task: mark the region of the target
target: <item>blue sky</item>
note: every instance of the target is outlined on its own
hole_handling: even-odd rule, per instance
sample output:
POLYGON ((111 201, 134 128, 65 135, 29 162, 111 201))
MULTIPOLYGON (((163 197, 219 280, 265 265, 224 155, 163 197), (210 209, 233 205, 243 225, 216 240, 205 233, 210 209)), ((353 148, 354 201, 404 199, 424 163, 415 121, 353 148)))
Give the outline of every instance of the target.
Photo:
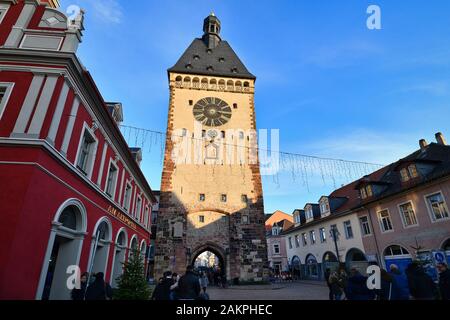
MULTIPOLYGON (((257 124, 259 128, 280 129, 280 150, 321 156, 386 164, 396 160, 417 149, 419 138, 434 141, 434 133, 441 131, 450 137, 449 123, 450 115, 450 2, 446 0, 373 1, 355 0, 302 1, 198 0, 181 1, 61 0, 62 11, 72 4, 78 5, 86 11, 84 36, 78 54, 84 64, 90 70, 106 101, 120 101, 124 104, 125 124, 162 131, 166 128, 168 102, 168 86, 166 69, 172 66, 195 37, 201 36, 203 19, 212 11, 222 20, 222 38, 227 39, 250 71, 257 76, 256 91, 257 124), (380 5, 382 15, 382 30, 368 30, 366 26, 367 8, 371 4, 380 5)), ((333 190, 333 185, 322 181, 319 177, 311 177, 308 189, 298 179, 294 180, 289 172, 283 172, 275 180, 271 177, 263 178, 266 213, 279 209, 289 213, 309 202, 316 202, 321 195, 328 194, 333 190)), ((159 189, 161 170, 161 158, 158 148, 144 150, 143 170, 153 189, 159 189)))

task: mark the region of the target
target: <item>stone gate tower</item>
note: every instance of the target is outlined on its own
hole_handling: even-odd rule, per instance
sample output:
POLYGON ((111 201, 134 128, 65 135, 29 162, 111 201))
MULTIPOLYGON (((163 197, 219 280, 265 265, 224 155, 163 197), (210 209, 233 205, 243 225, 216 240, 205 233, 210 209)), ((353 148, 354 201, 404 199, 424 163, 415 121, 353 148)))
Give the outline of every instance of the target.
POLYGON ((170 95, 166 146, 161 189, 160 208, 156 238, 155 272, 158 278, 166 269, 182 274, 188 264, 192 264, 201 253, 208 251, 214 252, 221 262, 221 267, 228 280, 260 281, 266 277, 268 270, 264 223, 263 195, 255 134, 254 86, 256 78, 245 67, 228 43, 220 38, 221 24, 216 15, 212 14, 204 20, 202 38, 196 38, 173 67, 168 70, 170 95))

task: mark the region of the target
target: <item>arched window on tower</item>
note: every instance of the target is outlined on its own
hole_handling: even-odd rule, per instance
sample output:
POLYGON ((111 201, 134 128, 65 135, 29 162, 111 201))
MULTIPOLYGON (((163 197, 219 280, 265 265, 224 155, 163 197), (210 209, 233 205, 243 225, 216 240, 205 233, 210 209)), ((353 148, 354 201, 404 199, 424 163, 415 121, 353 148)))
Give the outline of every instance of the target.
POLYGON ((210 87, 212 90, 216 90, 217 88, 217 83, 216 79, 211 79, 210 83, 210 87))
POLYGON ((192 85, 193 83, 193 88, 198 89, 200 88, 200 82, 199 78, 195 77, 193 80, 192 85))
POLYGON ((201 89, 208 89, 208 80, 207 78, 203 78, 201 81, 201 89))
POLYGON ((229 91, 233 91, 234 89, 234 82, 230 80, 228 81, 227 82, 227 90, 229 91))
POLYGON ((219 90, 224 91, 226 87, 225 81, 224 80, 220 80, 218 84, 219 86, 219 90))
POLYGON ((175 80, 175 86, 179 88, 182 87, 182 78, 181 76, 177 76, 175 80))
POLYGON ((191 85, 191 81, 190 77, 185 77, 183 82, 183 86, 187 88, 189 88, 191 85))
POLYGON ((237 81, 235 84, 235 90, 238 91, 242 91, 242 83, 241 81, 237 81))

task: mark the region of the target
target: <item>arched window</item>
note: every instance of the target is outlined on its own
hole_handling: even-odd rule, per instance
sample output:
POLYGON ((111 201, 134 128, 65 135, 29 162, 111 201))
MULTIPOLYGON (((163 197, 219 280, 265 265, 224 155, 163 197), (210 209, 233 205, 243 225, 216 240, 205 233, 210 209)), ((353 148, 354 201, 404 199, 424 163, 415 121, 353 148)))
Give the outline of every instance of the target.
POLYGON ((408 250, 401 246, 397 245, 391 245, 384 250, 384 256, 386 257, 399 256, 403 255, 407 255, 411 254, 408 252, 408 250))
POLYGON ((234 82, 230 80, 228 80, 227 83, 227 90, 229 91, 233 91, 234 89, 234 82))
POLYGON ((242 83, 241 81, 237 81, 235 84, 235 90, 238 91, 242 91, 242 83))
POLYGON ((73 230, 78 230, 80 221, 79 222, 80 216, 80 212, 78 208, 74 206, 69 206, 64 209, 60 216, 58 220, 62 225, 64 227, 73 230))
POLYGON ((201 88, 204 89, 208 89, 208 80, 207 78, 203 78, 201 81, 201 88))
POLYGON ((212 90, 216 90, 217 88, 217 83, 216 79, 211 79, 210 82, 210 86, 212 90))
POLYGON ((116 238, 115 247, 112 265, 111 276, 110 282, 112 287, 116 288, 119 277, 123 274, 123 265, 125 261, 126 257, 127 241, 128 240, 127 233, 125 228, 121 228, 118 233, 116 238))
POLYGON ((193 86, 193 88, 199 89, 200 87, 200 82, 199 78, 195 77, 192 82, 193 86))
POLYGON ((220 80, 218 84, 219 88, 219 90, 223 90, 221 91, 225 90, 226 86, 225 82, 224 80, 220 80))
POLYGON ((243 85, 244 89, 245 92, 249 92, 250 87, 249 82, 245 81, 243 85))
POLYGON ((177 87, 181 87, 182 85, 182 78, 181 76, 177 76, 175 80, 175 86, 177 87))
POLYGON ((191 85, 191 81, 190 77, 185 77, 183 81, 183 86, 186 87, 190 87, 191 85))

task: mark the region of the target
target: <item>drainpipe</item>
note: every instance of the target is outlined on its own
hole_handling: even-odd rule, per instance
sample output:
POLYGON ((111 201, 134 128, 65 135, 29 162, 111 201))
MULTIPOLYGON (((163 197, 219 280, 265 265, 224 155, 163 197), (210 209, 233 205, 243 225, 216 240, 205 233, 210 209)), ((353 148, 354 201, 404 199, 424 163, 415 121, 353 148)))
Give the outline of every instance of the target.
POLYGON ((383 265, 381 257, 382 257, 379 247, 377 238, 371 215, 370 209, 365 207, 362 207, 367 211, 371 226, 373 235, 375 242, 377 254, 377 259, 380 266, 380 267, 383 265))

